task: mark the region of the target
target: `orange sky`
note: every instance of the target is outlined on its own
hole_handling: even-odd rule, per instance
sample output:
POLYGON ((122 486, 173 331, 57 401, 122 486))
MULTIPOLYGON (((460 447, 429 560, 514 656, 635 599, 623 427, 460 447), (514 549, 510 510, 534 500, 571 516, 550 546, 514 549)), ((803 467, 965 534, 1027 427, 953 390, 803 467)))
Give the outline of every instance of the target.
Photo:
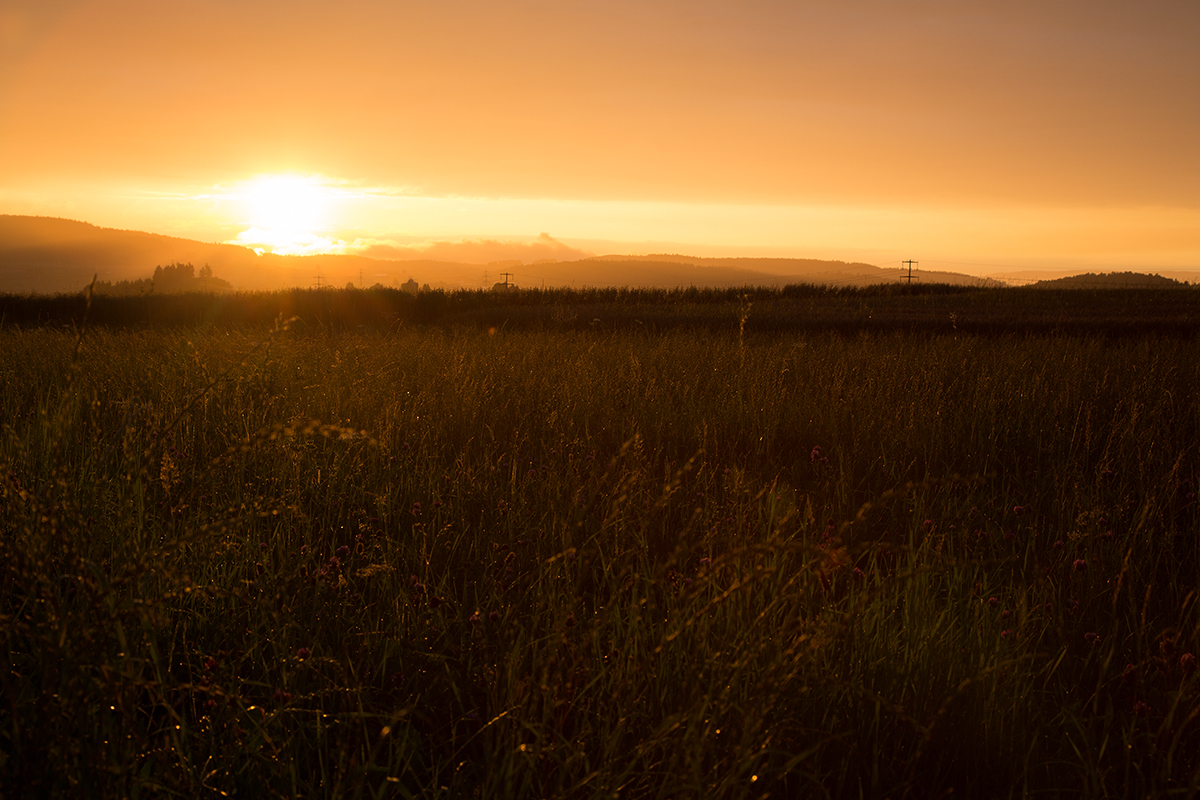
POLYGON ((462 238, 550 236, 598 252, 673 248, 696 254, 719 251, 926 263, 1200 269, 1200 5, 1192 0, 1033 2, 767 2, 368 0, 340 2, 6 0, 0 7, 0 213, 38 213, 195 238, 353 252, 380 243, 404 246, 462 238), (273 211, 257 176, 282 176, 285 197, 273 211), (286 216, 291 229, 271 231, 286 216))

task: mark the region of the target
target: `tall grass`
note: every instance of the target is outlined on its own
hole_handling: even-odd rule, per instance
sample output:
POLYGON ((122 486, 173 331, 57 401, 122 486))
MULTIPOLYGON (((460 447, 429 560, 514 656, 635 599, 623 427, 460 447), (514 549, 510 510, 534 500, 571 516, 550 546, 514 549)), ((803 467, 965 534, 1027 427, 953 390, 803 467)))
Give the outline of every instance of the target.
POLYGON ((0 332, 0 504, 4 712, 0 712, 0 779, 8 791, 101 796, 222 792, 295 796, 843 797, 968 796, 1194 794, 1200 779, 1196 653, 1198 364, 1195 340, 864 335, 769 336, 732 325, 724 332, 398 330, 348 333, 299 325, 269 334, 210 330, 88 333, 76 358, 74 334, 37 329, 0 332))
POLYGON ((408 292, 380 287, 364 290, 298 290, 220 294, 193 293, 134 296, 0 295, 0 326, 50 326, 82 321, 86 311, 90 324, 123 329, 239 328, 269 326, 280 316, 297 319, 299 328, 315 332, 392 331, 405 326, 495 328, 510 331, 593 331, 632 330, 657 333, 685 329, 724 333, 748 306, 754 310, 740 321, 746 332, 819 335, 833 331, 846 335, 895 331, 948 335, 1055 334, 1114 338, 1145 335, 1191 338, 1200 330, 1200 310, 1195 289, 1034 289, 975 288, 934 284, 884 284, 860 287, 839 287, 799 284, 780 287, 658 289, 602 288, 524 290, 510 293, 475 290, 408 292))

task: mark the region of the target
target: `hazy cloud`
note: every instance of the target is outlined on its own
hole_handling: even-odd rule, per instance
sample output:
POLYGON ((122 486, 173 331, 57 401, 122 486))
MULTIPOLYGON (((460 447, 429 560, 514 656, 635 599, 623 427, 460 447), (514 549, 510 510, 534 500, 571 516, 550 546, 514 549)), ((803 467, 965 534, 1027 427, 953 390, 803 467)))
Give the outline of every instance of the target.
POLYGON ((353 253, 352 247, 343 241, 315 234, 299 234, 287 232, 283 233, 257 227, 252 227, 241 232, 234 239, 224 242, 251 248, 260 253, 269 251, 277 255, 307 255, 353 253))

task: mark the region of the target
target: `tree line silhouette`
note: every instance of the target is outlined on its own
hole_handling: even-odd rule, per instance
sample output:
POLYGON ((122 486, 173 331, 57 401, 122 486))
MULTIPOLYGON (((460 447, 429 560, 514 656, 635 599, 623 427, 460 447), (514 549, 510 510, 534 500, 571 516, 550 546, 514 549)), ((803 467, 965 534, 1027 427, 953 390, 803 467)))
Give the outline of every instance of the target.
POLYGON ((206 264, 197 272, 193 264, 176 262, 165 266, 156 266, 152 278, 133 280, 123 280, 115 283, 96 281, 93 291, 98 295, 121 296, 135 296, 151 294, 165 294, 195 292, 219 294, 232 291, 233 287, 228 281, 214 277, 212 268, 206 264))

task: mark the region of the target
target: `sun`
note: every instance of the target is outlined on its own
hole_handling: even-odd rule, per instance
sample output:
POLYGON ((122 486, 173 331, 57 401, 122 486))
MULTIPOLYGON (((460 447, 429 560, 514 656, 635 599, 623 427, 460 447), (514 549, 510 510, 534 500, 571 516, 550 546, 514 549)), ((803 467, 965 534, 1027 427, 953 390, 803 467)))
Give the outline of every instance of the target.
POLYGON ((321 183, 319 178, 285 174, 259 176, 246 184, 242 192, 249 216, 249 222, 254 226, 279 232, 314 233, 328 225, 334 191, 321 183))
POLYGON ((237 243, 252 246, 259 252, 269 251, 278 254, 302 254, 325 251, 334 244, 323 234, 330 228, 339 191, 319 176, 309 176, 289 174, 260 175, 237 186, 234 193, 240 207, 241 222, 250 227, 238 234, 237 243))

